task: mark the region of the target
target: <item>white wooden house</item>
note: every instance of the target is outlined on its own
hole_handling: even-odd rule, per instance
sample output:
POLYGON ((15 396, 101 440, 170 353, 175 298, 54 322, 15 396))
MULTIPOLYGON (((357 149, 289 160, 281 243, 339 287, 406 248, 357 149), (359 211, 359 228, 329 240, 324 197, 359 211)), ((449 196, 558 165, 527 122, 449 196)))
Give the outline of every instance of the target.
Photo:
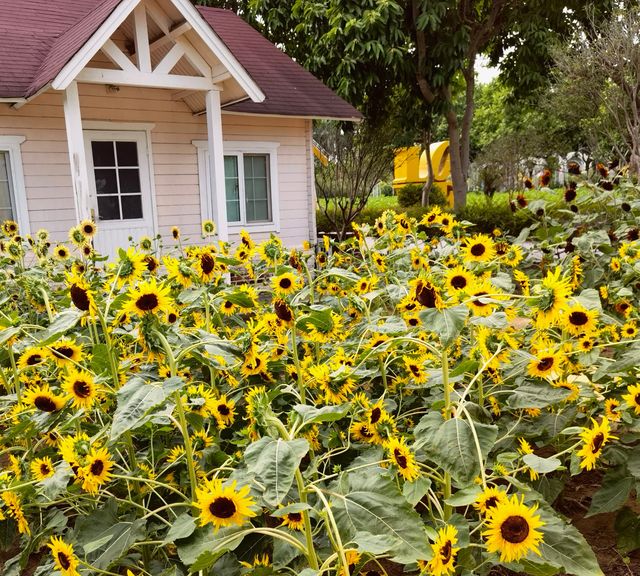
POLYGON ((176 224, 185 236, 198 237, 202 219, 215 219, 222 238, 232 240, 243 227, 260 237, 276 231, 289 246, 315 237, 315 197, 313 181, 312 123, 314 118, 357 120, 360 114, 231 11, 193 6, 188 0, 0 0, 0 219, 15 218, 24 235, 47 227, 57 241, 64 239, 69 228, 82 219, 93 216, 100 226, 97 249, 110 254, 130 236, 165 234, 176 224))

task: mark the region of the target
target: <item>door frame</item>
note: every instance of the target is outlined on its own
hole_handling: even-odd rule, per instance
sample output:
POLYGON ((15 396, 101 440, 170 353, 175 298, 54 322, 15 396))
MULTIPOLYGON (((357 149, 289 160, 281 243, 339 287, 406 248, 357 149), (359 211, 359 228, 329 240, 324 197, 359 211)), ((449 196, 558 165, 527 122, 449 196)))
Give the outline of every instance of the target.
MULTIPOLYGON (((155 128, 155 124, 143 123, 122 123, 106 121, 83 121, 83 135, 87 161, 88 178, 90 188, 87 192, 89 206, 96 218, 98 213, 93 161, 90 143, 92 138, 96 136, 100 139, 109 140, 127 139, 134 135, 138 144, 141 184, 142 189, 147 184, 148 190, 148 196, 147 203, 150 210, 149 220, 151 225, 153 236, 157 235, 159 229, 156 197, 155 174, 153 159, 151 131, 155 128)), ((144 189, 143 191, 143 210, 145 206, 144 189)), ((95 221, 100 226, 100 220, 95 221)))

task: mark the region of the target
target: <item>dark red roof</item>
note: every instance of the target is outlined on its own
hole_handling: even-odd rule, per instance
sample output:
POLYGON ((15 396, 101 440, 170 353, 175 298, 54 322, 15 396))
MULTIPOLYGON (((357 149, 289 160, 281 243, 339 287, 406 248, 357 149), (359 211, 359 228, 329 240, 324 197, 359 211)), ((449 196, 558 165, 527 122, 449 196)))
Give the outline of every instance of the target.
MULTIPOLYGON (((49 84, 77 52, 99 28, 122 0, 0 0, 0 98, 28 98, 49 84)), ((254 103, 249 100, 227 106, 227 110, 246 113, 354 119, 362 117, 359 112, 282 52, 234 13, 226 10, 198 7, 200 13, 267 97, 263 103, 254 103)))
POLYGON ((356 109, 337 95, 314 76, 271 43, 252 27, 233 12, 221 9, 198 6, 198 10, 264 93, 266 97, 265 102, 257 103, 247 100, 227 106, 225 110, 246 113, 358 119, 362 117, 356 109))

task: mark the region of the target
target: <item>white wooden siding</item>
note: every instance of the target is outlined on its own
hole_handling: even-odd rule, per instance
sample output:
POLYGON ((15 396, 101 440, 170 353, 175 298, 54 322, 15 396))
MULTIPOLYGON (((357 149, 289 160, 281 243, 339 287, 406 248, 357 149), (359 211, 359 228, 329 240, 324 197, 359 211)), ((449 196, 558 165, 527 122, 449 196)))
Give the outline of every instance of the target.
MULTIPOLYGON (((170 90, 122 88, 115 92, 99 85, 80 85, 80 101, 83 120, 141 123, 154 124, 150 144, 153 162, 159 232, 169 240, 171 226, 180 225, 184 237, 199 240, 201 223, 197 152, 191 141, 207 139, 206 120, 204 116, 194 116, 184 102, 172 100, 170 90)), ((48 227, 55 240, 65 240, 68 229, 76 223, 61 93, 49 91, 18 110, 0 104, 0 135, 20 135, 26 137, 22 150, 29 213, 32 231, 48 227)), ((286 245, 297 246, 311 237, 309 224, 311 168, 308 139, 310 120, 300 119, 223 114, 223 132, 225 140, 270 141, 279 143, 278 156, 281 236, 286 245)))

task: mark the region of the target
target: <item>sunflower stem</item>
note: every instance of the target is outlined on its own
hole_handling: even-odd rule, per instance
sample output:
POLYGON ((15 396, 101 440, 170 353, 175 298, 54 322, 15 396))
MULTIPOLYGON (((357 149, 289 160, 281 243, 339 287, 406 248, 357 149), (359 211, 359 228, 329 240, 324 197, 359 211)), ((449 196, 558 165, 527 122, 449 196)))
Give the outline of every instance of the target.
POLYGON ((21 401, 21 394, 20 385, 19 374, 16 363, 12 345, 8 346, 9 357, 13 373, 14 381, 14 388, 17 398, 18 403, 22 402, 21 401))
MULTIPOLYGON (((449 378, 449 368, 448 353, 446 347, 442 350, 442 371, 444 395, 445 406, 444 407, 444 421, 449 420, 451 416, 451 384, 449 378)), ((445 471, 443 484, 444 508, 444 520, 448 521, 452 513, 452 507, 445 502, 451 497, 451 477, 449 473, 445 471)))
MULTIPOLYGON (((196 496, 197 482, 193 458, 193 451, 189 434, 187 422, 181 394, 179 390, 174 393, 174 399, 178 416, 178 420, 183 438, 191 489, 191 499, 194 500, 196 496)), ((164 335, 159 332, 155 332, 164 349, 169 363, 171 376, 173 378, 177 377, 177 366, 174 354, 169 343, 164 335)))
MULTIPOLYGON (((323 502, 325 509, 327 528, 330 527, 333 531, 338 554, 340 562, 342 565, 342 571, 345 576, 349 576, 349 570, 343 544, 337 524, 329 503, 320 489, 314 486, 311 487, 317 495, 323 502)), ((328 530, 330 534, 332 530, 328 530)))

